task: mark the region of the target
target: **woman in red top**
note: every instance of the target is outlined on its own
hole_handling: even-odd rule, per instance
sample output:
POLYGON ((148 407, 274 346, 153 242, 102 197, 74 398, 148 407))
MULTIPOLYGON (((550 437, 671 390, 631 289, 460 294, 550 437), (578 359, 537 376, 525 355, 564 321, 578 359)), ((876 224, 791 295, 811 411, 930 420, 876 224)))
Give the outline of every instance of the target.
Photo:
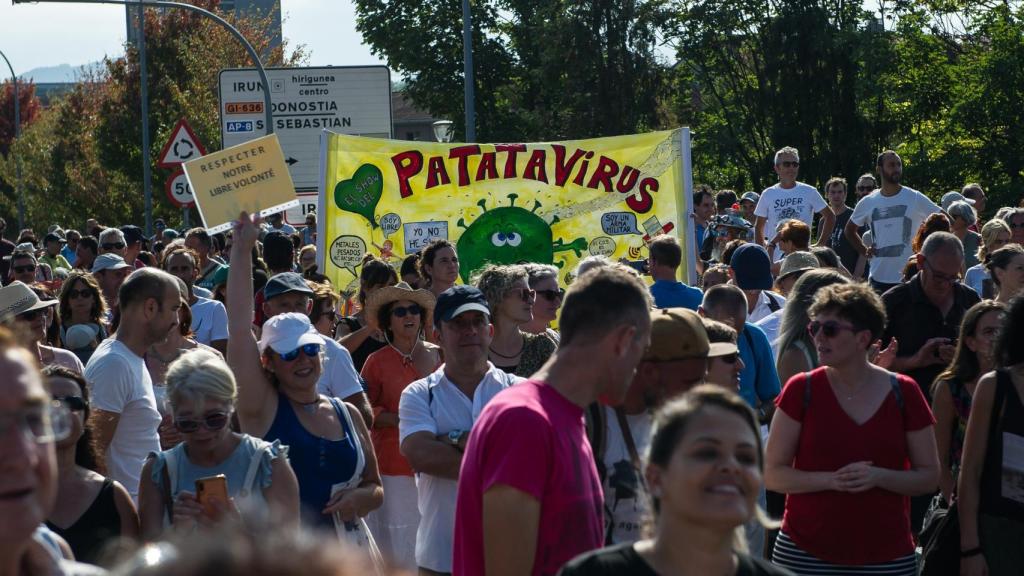
POLYGON ((368 356, 361 372, 375 416, 372 437, 385 494, 383 506, 366 519, 384 556, 390 559, 395 567, 414 570, 416 566, 414 555, 419 516, 416 487, 412 469, 399 450, 398 410, 402 392, 409 384, 434 372, 441 363, 439 348, 423 339, 424 326, 429 324, 436 299, 428 290, 413 290, 406 282, 377 289, 367 298, 365 318, 373 330, 382 329, 387 345, 368 356))
POLYGON ((881 299, 867 286, 859 284, 837 284, 820 289, 811 307, 809 328, 821 367, 790 379, 779 396, 766 451, 765 483, 768 489, 787 494, 783 525, 773 553, 773 562, 799 574, 839 573, 846 574, 917 574, 909 516, 909 497, 934 491, 938 483, 939 469, 932 414, 917 384, 907 376, 893 374, 868 362, 870 346, 881 335, 886 319, 881 299))

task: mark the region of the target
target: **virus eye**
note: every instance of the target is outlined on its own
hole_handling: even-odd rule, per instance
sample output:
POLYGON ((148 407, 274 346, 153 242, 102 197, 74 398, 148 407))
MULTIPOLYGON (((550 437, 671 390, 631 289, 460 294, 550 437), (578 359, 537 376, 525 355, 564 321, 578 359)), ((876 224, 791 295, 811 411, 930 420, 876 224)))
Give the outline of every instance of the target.
POLYGON ((502 232, 495 232, 491 237, 491 241, 494 246, 498 247, 507 245, 508 241, 505 234, 502 232))
POLYGON ((511 232, 506 235, 508 245, 514 247, 519 246, 522 240, 522 238, 520 234, 516 232, 511 232))

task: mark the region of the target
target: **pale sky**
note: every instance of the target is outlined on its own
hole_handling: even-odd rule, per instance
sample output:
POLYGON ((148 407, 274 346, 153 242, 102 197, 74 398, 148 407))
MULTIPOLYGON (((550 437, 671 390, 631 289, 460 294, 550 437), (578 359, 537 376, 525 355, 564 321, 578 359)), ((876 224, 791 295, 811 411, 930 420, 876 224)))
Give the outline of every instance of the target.
MULTIPOLYGON (((17 75, 35 68, 68 64, 76 67, 102 59, 104 55, 122 56, 125 37, 125 10, 123 6, 84 4, 49 4, 45 3, 12 5, 10 0, 0 0, 0 50, 8 57, 17 75)), ((362 42, 361 35, 355 30, 354 9, 351 0, 281 0, 284 18, 283 35, 291 45, 305 44, 310 53, 309 66, 382 64, 362 42)), ((6 66, 0 59, 0 79, 10 76, 6 66)))

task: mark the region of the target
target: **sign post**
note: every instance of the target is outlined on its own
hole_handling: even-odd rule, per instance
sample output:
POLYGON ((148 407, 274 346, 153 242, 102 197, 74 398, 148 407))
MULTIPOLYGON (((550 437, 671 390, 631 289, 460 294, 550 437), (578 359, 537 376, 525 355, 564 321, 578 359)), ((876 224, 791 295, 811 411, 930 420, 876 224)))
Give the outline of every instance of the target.
POLYGON ((182 168, 184 162, 198 158, 206 154, 205 149, 189 125, 185 118, 181 118, 173 128, 167 141, 163 147, 158 158, 158 166, 164 168, 175 169, 165 182, 165 187, 168 199, 174 205, 182 209, 183 223, 187 229, 189 225, 188 209, 196 205, 190 184, 182 168))

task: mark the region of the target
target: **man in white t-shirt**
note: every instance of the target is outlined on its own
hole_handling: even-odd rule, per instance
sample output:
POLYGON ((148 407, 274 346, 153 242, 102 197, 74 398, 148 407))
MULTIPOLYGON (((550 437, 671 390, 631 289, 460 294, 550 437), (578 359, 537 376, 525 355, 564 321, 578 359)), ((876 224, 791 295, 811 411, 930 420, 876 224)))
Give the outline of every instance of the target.
POLYGON ((211 346, 226 356, 228 334, 226 309, 221 302, 203 297, 197 293, 194 283, 198 276, 198 254, 187 248, 181 247, 173 250, 166 255, 164 261, 164 269, 184 282, 188 290, 192 319, 190 328, 198 342, 211 346))
POLYGON ((485 405, 500 391, 522 380, 495 367, 488 360, 488 351, 493 334, 486 298, 476 287, 457 285, 439 295, 434 311, 434 324, 438 341, 447 363, 427 377, 412 383, 402 392, 399 408, 400 450, 416 473, 420 521, 417 531, 415 556, 420 575, 451 573, 458 479, 464 450, 473 424, 485 405))
POLYGON ((704 383, 710 358, 738 354, 738 349, 734 343, 710 343, 701 318, 696 312, 682 308, 668 308, 651 311, 651 343, 639 365, 622 405, 617 407, 595 404, 603 413, 603 417, 594 413, 595 407, 588 409, 588 437, 595 455, 604 490, 606 532, 605 545, 633 542, 641 539, 643 525, 650 514, 649 498, 643 478, 642 458, 650 444, 653 413, 668 400, 704 383))
POLYGON ((104 340, 93 353, 86 367, 84 375, 90 388, 93 423, 99 455, 105 458, 108 476, 119 482, 137 499, 140 473, 147 455, 160 450, 158 427, 161 421, 150 376, 145 364, 144 355, 151 345, 165 341, 172 330, 177 329, 181 301, 177 280, 166 272, 152 268, 143 268, 132 273, 121 286, 119 296, 121 320, 115 337, 104 340))
POLYGON ((835 215, 815 187, 796 181, 800 164, 798 149, 786 146, 775 153, 774 168, 779 178, 779 182, 763 191, 754 210, 755 219, 755 242, 767 247, 775 262, 783 257, 781 250, 775 250, 770 240, 766 241, 765 230, 769 231, 773 239, 778 225, 786 220, 795 219, 803 222, 813 229, 813 214, 818 213, 821 217, 817 245, 826 245, 835 222, 835 215))
POLYGON ((887 150, 878 155, 876 165, 882 184, 880 188, 859 201, 847 223, 844 232, 851 246, 860 254, 870 259, 869 278, 872 287, 880 294, 901 283, 903 270, 913 252, 911 240, 923 221, 931 214, 940 211, 939 207, 926 196, 915 190, 902 186, 902 160, 895 151, 887 150), (867 225, 871 234, 871 245, 866 247, 858 229, 867 225))

